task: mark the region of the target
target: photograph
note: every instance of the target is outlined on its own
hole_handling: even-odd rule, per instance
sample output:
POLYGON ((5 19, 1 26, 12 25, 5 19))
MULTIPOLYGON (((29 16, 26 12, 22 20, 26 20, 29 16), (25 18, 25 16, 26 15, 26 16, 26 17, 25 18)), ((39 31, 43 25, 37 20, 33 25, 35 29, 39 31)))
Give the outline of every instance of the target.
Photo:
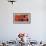
POLYGON ((30 24, 31 22, 31 13, 14 13, 13 16, 13 24, 30 24))

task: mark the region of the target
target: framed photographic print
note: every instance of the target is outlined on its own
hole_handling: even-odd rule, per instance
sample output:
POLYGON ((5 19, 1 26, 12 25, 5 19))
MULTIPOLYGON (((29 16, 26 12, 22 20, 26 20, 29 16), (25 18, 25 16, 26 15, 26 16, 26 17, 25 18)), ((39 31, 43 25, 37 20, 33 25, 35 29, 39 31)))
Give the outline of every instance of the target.
POLYGON ((31 13, 14 13, 13 16, 13 24, 30 24, 31 22, 31 13))

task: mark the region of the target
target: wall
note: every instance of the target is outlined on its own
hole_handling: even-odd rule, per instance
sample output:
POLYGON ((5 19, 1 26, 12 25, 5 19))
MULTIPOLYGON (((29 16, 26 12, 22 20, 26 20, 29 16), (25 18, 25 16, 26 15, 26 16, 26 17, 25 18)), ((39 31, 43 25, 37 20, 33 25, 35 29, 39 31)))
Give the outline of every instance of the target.
POLYGON ((46 18, 46 12, 45 14, 46 10, 46 5, 45 7, 46 3, 45 5, 45 0, 17 0, 16 3, 13 4, 13 5, 9 2, 6 1, 8 0, 0 0, 0 40, 8 40, 15 39, 17 36, 18 32, 25 32, 31 35, 31 38, 37 40, 37 41, 44 40, 42 41, 46 40, 45 34, 46 36, 46 30, 45 32, 46 28, 46 20, 45 22, 46 18), (32 13, 31 18, 31 24, 13 24, 13 20, 12 16, 13 18, 13 13, 15 13, 16 12, 28 12, 32 13))

